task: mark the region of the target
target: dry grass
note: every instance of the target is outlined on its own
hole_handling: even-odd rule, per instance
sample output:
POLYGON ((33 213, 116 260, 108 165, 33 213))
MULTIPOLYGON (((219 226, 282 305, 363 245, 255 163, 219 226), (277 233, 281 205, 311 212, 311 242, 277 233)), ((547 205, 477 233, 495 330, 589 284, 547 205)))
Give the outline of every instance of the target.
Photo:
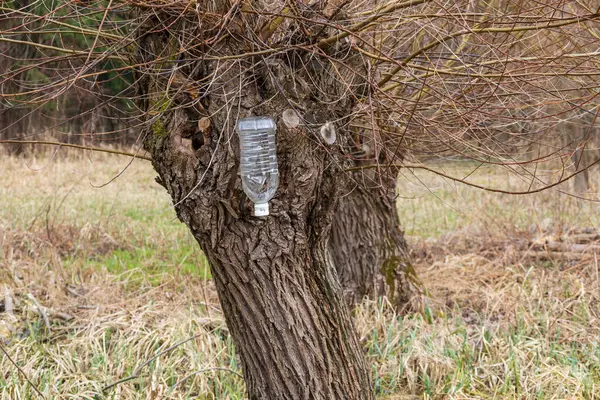
MULTIPOLYGON (((189 233, 174 217, 166 194, 154 182, 149 164, 136 162, 121 177, 102 189, 89 185, 108 182, 127 162, 121 158, 93 155, 93 160, 75 157, 29 160, 2 157, 0 168, 5 172, 0 190, 0 339, 13 360, 47 398, 132 399, 184 398, 219 399, 244 399, 244 387, 240 369, 204 261, 189 233), (137 376, 103 392, 101 388, 133 375, 137 376)), ((424 173, 417 176, 406 176, 401 185, 405 198, 399 204, 415 254, 418 271, 429 292, 431 303, 423 315, 395 316, 384 303, 366 302, 356 310, 356 326, 369 354, 378 398, 500 398, 533 399, 595 398, 600 391, 600 286, 597 241, 589 240, 581 246, 583 228, 599 229, 598 205, 550 192, 528 197, 507 197, 455 186, 424 173), (555 251, 550 243, 575 244, 581 245, 566 252, 555 251)), ((36 399, 35 390, 6 357, 0 353, 0 399, 36 399)), ((516 185, 499 172, 482 171, 475 179, 506 186, 516 185)))

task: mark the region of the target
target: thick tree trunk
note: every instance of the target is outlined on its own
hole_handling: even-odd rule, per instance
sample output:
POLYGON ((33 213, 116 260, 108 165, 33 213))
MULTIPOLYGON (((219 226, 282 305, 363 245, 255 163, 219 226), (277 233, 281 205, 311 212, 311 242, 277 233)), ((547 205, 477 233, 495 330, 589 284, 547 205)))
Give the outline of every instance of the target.
POLYGON ((281 170, 285 176, 280 193, 271 205, 272 215, 264 219, 252 217, 247 201, 240 210, 240 185, 236 176, 235 153, 222 149, 200 188, 192 188, 204 168, 181 147, 177 133, 185 123, 171 123, 168 127, 169 137, 152 147, 155 167, 173 198, 179 218, 188 225, 208 258, 223 310, 243 364, 250 399, 368 399, 372 397, 367 367, 353 328, 327 249, 327 232, 337 193, 326 187, 334 187, 331 171, 323 171, 324 155, 312 149, 313 143, 301 136, 287 147, 280 146, 280 157, 288 160, 281 170))
POLYGON ((350 305, 358 303, 366 297, 373 298, 380 296, 386 296, 398 312, 417 311, 421 308, 422 288, 411 262, 406 242, 398 218, 395 189, 396 175, 393 171, 389 171, 391 176, 381 181, 381 186, 367 188, 361 180, 363 173, 356 173, 347 190, 342 196, 334 218, 330 243, 330 248, 346 299, 350 305))
MULTIPOLYGON (((139 80, 141 105, 145 111, 148 125, 144 146, 151 153, 159 181, 170 193, 179 219, 190 228, 208 259, 226 320, 241 360, 250 399, 329 399, 368 400, 373 398, 368 369, 346 306, 328 247, 331 224, 340 192, 345 185, 343 170, 351 165, 344 156, 348 142, 344 125, 353 108, 353 99, 345 95, 355 73, 343 69, 344 85, 330 79, 344 67, 331 65, 309 54, 295 53, 293 57, 271 57, 267 63, 262 57, 225 57, 245 52, 236 40, 223 40, 209 49, 222 60, 199 60, 189 68, 173 69, 171 74, 142 75, 139 80), (274 117, 278 123, 277 144, 280 178, 279 191, 270 203, 271 215, 265 218, 251 216, 252 205, 243 194, 239 175, 239 141, 234 129, 237 119, 249 115, 266 115, 274 117), (205 82, 202 104, 184 105, 187 100, 172 82, 205 82), (329 121, 338 121, 338 139, 334 145, 327 145, 319 135, 319 127, 329 121), (295 128, 286 128, 280 115, 292 106, 307 123, 295 128), (305 84, 309 81, 323 85, 323 93, 315 93, 305 84), (198 132, 198 120, 202 120, 202 132, 198 132)), ((152 32, 142 39, 138 62, 147 63, 168 57, 179 49, 180 42, 165 34, 152 32)), ((178 26, 166 20, 163 25, 175 31, 178 26)), ((162 71, 170 65, 156 63, 162 71)), ((349 54, 342 47, 339 54, 349 54)), ((357 60, 345 59, 350 65, 357 60)))

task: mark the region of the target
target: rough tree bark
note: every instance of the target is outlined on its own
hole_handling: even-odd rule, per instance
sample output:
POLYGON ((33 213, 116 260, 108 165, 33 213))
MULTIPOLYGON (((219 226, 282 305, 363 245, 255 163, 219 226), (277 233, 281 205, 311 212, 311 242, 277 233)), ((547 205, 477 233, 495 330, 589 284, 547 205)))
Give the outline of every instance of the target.
POLYGON ((421 311, 423 299, 422 286, 411 263, 409 252, 399 220, 396 202, 396 189, 399 171, 395 165, 402 160, 403 154, 397 150, 402 148, 402 134, 398 134, 392 127, 380 127, 375 123, 380 118, 373 118, 375 110, 357 106, 353 127, 354 167, 343 191, 333 223, 330 248, 347 302, 352 306, 367 297, 374 298, 385 295, 398 312, 421 311))
MULTIPOLYGON (((240 356, 250 399, 373 399, 368 369, 345 303, 328 248, 330 228, 340 192, 346 186, 344 169, 352 165, 344 153, 350 151, 346 125, 357 98, 348 94, 348 87, 361 87, 356 69, 360 68, 359 58, 350 58, 346 46, 327 48, 327 59, 299 50, 265 59, 261 56, 235 57, 249 51, 242 37, 231 31, 209 48, 211 55, 218 55, 219 61, 201 54, 193 64, 179 68, 177 60, 171 61, 185 37, 198 33, 183 30, 182 23, 165 17, 166 21, 150 21, 148 32, 141 40, 136 62, 156 65, 162 74, 143 73, 139 78, 140 104, 147 119, 144 146, 151 153, 158 180, 170 193, 179 219, 189 227, 208 259, 225 317, 240 356), (280 184, 276 197, 270 203, 271 215, 265 219, 251 216, 251 205, 242 191, 238 170, 239 161, 238 138, 234 130, 236 119, 251 115, 275 116, 278 126, 277 138, 280 184), (328 121, 336 121, 338 140, 330 146, 320 139, 319 128, 328 121), (298 111, 306 123, 298 128, 286 128, 280 115, 291 107, 298 111), (186 84, 209 82, 200 88, 202 101, 192 106, 180 106, 190 100, 185 90, 186 84), (171 27, 168 34, 151 28, 158 25, 171 27), (342 62, 334 66, 329 58, 341 58, 342 62)), ((306 31, 290 27, 286 32, 306 31)), ((199 47, 198 52, 209 52, 208 48, 199 47)))
POLYGON ((398 312, 417 311, 421 308, 422 287, 412 266, 408 249, 399 221, 396 203, 396 188, 397 171, 390 169, 384 169, 379 181, 380 186, 373 186, 373 180, 369 178, 369 183, 364 182, 364 174, 372 171, 355 172, 340 200, 333 222, 330 244, 330 248, 346 300, 351 305, 358 303, 366 297, 373 298, 385 295, 398 312))

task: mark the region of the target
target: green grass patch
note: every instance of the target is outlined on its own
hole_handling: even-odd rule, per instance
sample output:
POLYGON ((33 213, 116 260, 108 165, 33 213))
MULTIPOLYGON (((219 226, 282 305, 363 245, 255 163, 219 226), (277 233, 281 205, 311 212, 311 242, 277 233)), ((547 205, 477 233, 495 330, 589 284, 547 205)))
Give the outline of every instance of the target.
POLYGON ((149 247, 144 247, 131 250, 116 250, 98 259, 92 260, 87 263, 88 267, 94 269, 104 268, 110 273, 116 275, 122 279, 126 279, 130 281, 140 281, 144 278, 154 286, 160 285, 166 277, 176 275, 184 278, 188 277, 204 279, 210 279, 210 271, 204 256, 198 248, 181 247, 170 250, 160 249, 149 247))

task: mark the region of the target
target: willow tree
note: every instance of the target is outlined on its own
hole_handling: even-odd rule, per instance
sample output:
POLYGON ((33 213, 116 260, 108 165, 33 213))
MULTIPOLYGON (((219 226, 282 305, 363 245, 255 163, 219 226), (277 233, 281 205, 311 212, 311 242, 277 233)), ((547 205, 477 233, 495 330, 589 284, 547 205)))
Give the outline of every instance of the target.
MULTIPOLYGON (((158 7, 142 12, 144 23, 139 29, 134 64, 146 66, 137 77, 138 103, 144 117, 143 141, 163 186, 170 192, 179 219, 189 226, 208 259, 227 321, 241 358, 251 399, 367 399, 373 396, 367 367, 342 295, 341 282, 353 301, 372 294, 387 294, 399 307, 418 297, 418 282, 410 263, 395 207, 397 175, 406 146, 416 149, 426 141, 415 144, 419 126, 434 138, 441 132, 452 139, 455 125, 472 135, 473 140, 459 136, 455 143, 435 142, 438 155, 453 150, 481 158, 477 152, 467 153, 476 139, 491 149, 495 138, 507 133, 489 126, 481 133, 474 129, 499 104, 486 99, 518 89, 513 108, 548 103, 548 97, 532 95, 518 77, 518 72, 498 90, 493 82, 479 86, 473 81, 455 82, 465 67, 469 74, 492 75, 494 82, 503 82, 504 76, 476 70, 464 60, 457 66, 450 55, 439 56, 434 67, 419 68, 416 56, 431 57, 426 51, 441 44, 459 52, 473 52, 488 41, 491 51, 518 47, 494 31, 519 39, 520 30, 512 27, 483 28, 477 23, 459 30, 459 22, 436 21, 431 32, 423 31, 415 41, 417 49, 399 61, 398 36, 384 35, 388 26, 403 20, 398 13, 395 22, 382 24, 374 34, 367 28, 385 16, 427 2, 420 0, 385 4, 349 24, 347 4, 270 2, 264 1, 233 3, 223 0, 178 7, 158 7), (271 116, 277 123, 277 148, 281 183, 268 218, 253 217, 250 202, 242 191, 238 172, 240 160, 236 121, 246 116, 271 116), (452 100, 450 105, 428 105, 436 97, 435 86, 416 91, 411 79, 421 69, 418 83, 449 70, 444 97, 452 100), (473 98, 480 112, 467 113, 473 98), (451 30, 445 37, 434 37, 445 30, 451 30), (468 36, 480 30, 480 37, 468 36)), ((567 26, 582 19, 569 16, 536 24, 524 17, 524 32, 567 26)), ((503 157, 500 147, 482 155, 503 157)), ((505 106, 498 121, 515 111, 505 106)), ((484 4, 483 9, 493 14, 494 8, 484 4)), ((508 157, 515 157, 515 151, 505 150, 508 157)), ((501 146, 510 147, 508 139, 501 146)))
MULTIPOLYGON (((64 88, 79 85, 91 91, 93 78, 107 72, 98 66, 107 59, 122 63, 110 71, 132 71, 131 90, 120 93, 138 107, 129 115, 140 132, 140 139, 158 174, 157 180, 169 192, 179 219, 188 226, 207 257, 227 323, 239 353, 250 399, 372 399, 368 367, 352 325, 348 304, 369 296, 385 294, 399 307, 418 306, 420 289, 397 218, 397 173, 423 168, 458 182, 483 187, 418 162, 459 156, 481 165, 497 165, 511 169, 527 183, 522 194, 554 187, 572 176, 539 175, 539 165, 568 159, 582 144, 552 145, 562 134, 556 128, 571 115, 594 113, 598 71, 597 50, 600 34, 593 23, 600 15, 583 2, 499 0, 495 2, 409 0, 402 2, 283 2, 218 0, 212 1, 161 1, 111 2, 97 9, 82 3, 59 6, 38 18, 89 37, 90 50, 80 50, 9 37, 23 25, 4 31, 0 41, 60 54, 40 61, 21 60, 3 84, 20 72, 50 64, 58 72, 53 80, 4 96, 7 103, 32 107, 59 96, 64 88), (236 121, 247 116, 270 116, 276 121, 280 184, 268 217, 255 217, 238 175, 240 159, 236 121), (55 16, 67 8, 71 14, 100 15, 93 30, 55 16), (111 14, 130 13, 129 24, 111 24, 111 14)), ((15 19, 32 18, 28 10, 3 7, 4 13, 15 19)))

